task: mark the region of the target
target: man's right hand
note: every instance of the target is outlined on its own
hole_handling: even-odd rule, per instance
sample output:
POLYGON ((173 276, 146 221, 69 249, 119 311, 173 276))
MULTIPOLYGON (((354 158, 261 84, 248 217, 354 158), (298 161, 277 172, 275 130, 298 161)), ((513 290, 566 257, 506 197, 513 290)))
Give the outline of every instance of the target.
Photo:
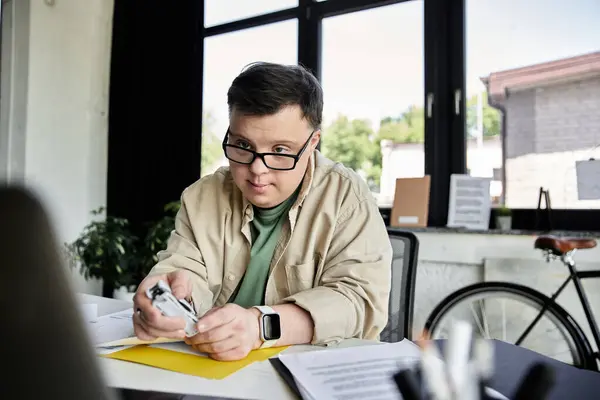
POLYGON ((133 299, 135 312, 133 317, 134 329, 136 336, 141 340, 150 341, 159 337, 181 339, 185 338, 185 334, 184 329, 186 324, 184 318, 163 316, 161 312, 156 308, 152 306, 151 300, 146 295, 146 290, 154 285, 160 280, 166 282, 170 287, 174 296, 179 299, 183 299, 191 296, 192 286, 191 276, 188 271, 180 270, 165 274, 150 276, 143 280, 139 286, 133 299))

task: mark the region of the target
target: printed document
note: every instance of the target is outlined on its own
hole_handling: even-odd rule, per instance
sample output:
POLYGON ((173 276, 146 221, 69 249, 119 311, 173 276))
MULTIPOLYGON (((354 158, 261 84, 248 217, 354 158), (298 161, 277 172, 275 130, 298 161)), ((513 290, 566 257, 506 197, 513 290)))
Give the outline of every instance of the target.
POLYGON ((101 354, 105 354, 117 350, 121 350, 131 346, 143 344, 176 342, 182 340, 176 339, 171 339, 159 338, 153 341, 142 341, 135 336, 133 325, 133 308, 98 317, 95 321, 86 323, 88 332, 91 338, 92 344, 98 348, 102 348, 101 354))
POLYGON ((393 380, 393 375, 403 368, 411 367, 419 362, 421 353, 419 347, 406 339, 400 342, 394 343, 307 352, 287 354, 282 354, 278 357, 294 377, 301 393, 305 399, 362 400, 397 400, 402 398, 393 380))
POLYGON ((119 340, 135 336, 132 319, 133 315, 133 308, 99 317, 93 322, 88 322, 87 325, 89 334, 94 345, 98 346, 119 340))
POLYGON ((489 227, 489 221, 491 209, 491 199, 490 192, 491 178, 486 178, 472 177, 468 175, 460 174, 452 174, 450 184, 450 193, 448 219, 447 226, 478 230, 487 230, 489 227))

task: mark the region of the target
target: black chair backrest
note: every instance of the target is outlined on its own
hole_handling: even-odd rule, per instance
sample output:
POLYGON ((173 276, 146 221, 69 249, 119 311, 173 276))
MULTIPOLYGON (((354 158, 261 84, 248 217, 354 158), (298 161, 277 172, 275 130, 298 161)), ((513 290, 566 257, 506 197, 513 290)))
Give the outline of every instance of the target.
POLYGON ((380 336, 380 340, 386 342, 397 342, 402 340, 403 338, 412 339, 412 326, 417 265, 418 259, 419 242, 417 237, 414 233, 394 228, 388 228, 388 233, 393 250, 392 271, 392 282, 389 302, 388 323, 380 336))
POLYGON ((0 357, 5 365, 0 383, 0 398, 39 399, 76 399, 103 400, 116 398, 113 391, 105 386, 91 343, 88 338, 61 256, 47 214, 38 200, 27 191, 19 188, 0 187, 0 246, 2 281, 0 292, 0 303, 2 307, 2 327, 0 331, 0 357))

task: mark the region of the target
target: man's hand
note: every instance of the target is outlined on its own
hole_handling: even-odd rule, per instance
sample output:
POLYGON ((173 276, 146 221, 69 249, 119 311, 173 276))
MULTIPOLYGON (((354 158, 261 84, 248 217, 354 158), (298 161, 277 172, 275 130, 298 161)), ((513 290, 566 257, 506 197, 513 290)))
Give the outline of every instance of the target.
POLYGON ((170 287, 174 296, 179 299, 185 298, 191 295, 192 287, 191 277, 189 271, 179 270, 168 274, 151 276, 146 278, 139 286, 133 299, 135 312, 133 317, 134 329, 136 336, 141 340, 151 341, 159 337, 168 338, 183 339, 185 335, 184 329, 186 324, 183 318, 168 317, 164 316, 158 309, 152 306, 151 301, 146 295, 145 290, 161 280, 165 281, 170 287))
POLYGON ((251 350, 259 348, 261 343, 259 333, 259 319, 260 313, 256 308, 247 309, 231 303, 224 306, 211 309, 198 322, 197 326, 199 333, 192 337, 184 339, 186 343, 198 351, 208 354, 211 358, 223 361, 239 360, 245 358, 251 350))

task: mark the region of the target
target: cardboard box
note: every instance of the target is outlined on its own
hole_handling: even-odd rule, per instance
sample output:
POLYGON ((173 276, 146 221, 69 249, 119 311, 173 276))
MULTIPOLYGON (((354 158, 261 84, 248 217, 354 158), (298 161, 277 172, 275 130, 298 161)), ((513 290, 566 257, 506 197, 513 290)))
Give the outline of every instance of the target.
POLYGON ((395 227, 427 227, 430 191, 430 175, 419 178, 398 178, 396 181, 394 200, 391 213, 390 222, 390 226, 395 227))

